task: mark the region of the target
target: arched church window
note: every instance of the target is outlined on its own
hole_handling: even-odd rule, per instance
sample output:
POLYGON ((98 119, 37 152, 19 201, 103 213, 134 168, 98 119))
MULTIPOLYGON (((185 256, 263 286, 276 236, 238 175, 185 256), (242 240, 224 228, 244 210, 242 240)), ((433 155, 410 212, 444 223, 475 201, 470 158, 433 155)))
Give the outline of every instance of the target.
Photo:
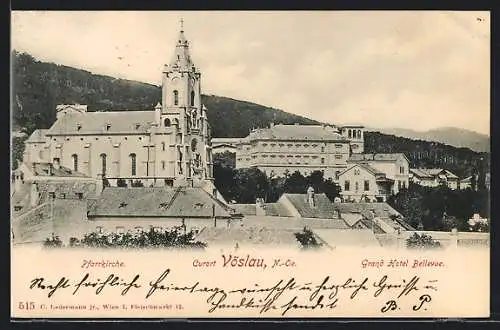
POLYGON ((74 154, 70 157, 72 157, 73 163, 73 171, 77 172, 78 170, 78 155, 76 154, 74 154))
POLYGON ((100 155, 101 161, 101 166, 102 168, 101 172, 104 177, 106 174, 106 165, 107 155, 103 153, 103 154, 100 155))
POLYGON ((164 125, 165 127, 169 127, 171 124, 171 123, 170 119, 166 118, 164 121, 164 125))
POLYGON ((193 106, 195 105, 195 92, 193 91, 191 91, 190 105, 193 106))
POLYGON ((131 175, 134 176, 136 175, 136 155, 135 153, 131 153, 129 156, 131 160, 131 175))
POLYGON ((173 92, 174 105, 178 105, 179 101, 178 96, 178 92, 179 91, 175 90, 173 92))

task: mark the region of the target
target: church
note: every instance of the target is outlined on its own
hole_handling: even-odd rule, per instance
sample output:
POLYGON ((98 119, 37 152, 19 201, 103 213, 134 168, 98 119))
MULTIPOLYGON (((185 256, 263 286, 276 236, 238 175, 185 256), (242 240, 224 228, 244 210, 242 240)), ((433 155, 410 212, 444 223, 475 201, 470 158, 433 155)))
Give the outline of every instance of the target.
POLYGON ((89 112, 86 105, 58 105, 55 123, 48 129, 40 129, 33 132, 26 142, 23 164, 30 168, 39 163, 49 164, 55 172, 64 168, 70 173, 77 173, 97 179, 106 179, 113 187, 120 181, 129 184, 139 181, 146 186, 176 186, 208 181, 213 181, 213 174, 211 144, 211 135, 207 117, 207 110, 201 102, 201 73, 191 59, 188 41, 185 37, 181 21, 181 28, 176 42, 174 54, 169 63, 164 66, 162 74, 162 101, 149 111, 121 111, 89 112))

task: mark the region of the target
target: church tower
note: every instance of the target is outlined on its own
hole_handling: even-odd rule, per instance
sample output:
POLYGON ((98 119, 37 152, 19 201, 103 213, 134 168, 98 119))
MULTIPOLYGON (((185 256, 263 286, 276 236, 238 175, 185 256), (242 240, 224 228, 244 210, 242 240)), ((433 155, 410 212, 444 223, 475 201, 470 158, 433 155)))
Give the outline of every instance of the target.
MULTIPOLYGON (((183 20, 181 20, 181 27, 177 38, 173 55, 169 63, 164 66, 162 77, 162 97, 161 108, 157 105, 157 135, 157 145, 162 145, 160 152, 165 150, 165 145, 169 147, 168 153, 176 157, 169 157, 169 176, 182 180, 201 180, 212 179, 212 162, 210 130, 206 113, 206 109, 201 102, 201 73, 192 60, 190 54, 189 43, 184 34, 183 20)), ((165 169, 165 164, 161 162, 158 166, 160 172, 165 169)))

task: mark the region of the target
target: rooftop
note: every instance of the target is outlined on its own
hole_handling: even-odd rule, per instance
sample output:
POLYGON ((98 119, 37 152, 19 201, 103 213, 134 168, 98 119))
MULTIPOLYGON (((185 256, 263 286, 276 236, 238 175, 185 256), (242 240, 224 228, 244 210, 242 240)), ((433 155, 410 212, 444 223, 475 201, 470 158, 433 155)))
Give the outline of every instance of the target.
POLYGON ((369 153, 371 154, 365 153, 367 154, 352 154, 348 161, 395 161, 402 157, 406 158, 406 156, 402 153, 375 153, 377 154, 369 153))
POLYGON ((65 177, 89 177, 82 173, 74 171, 68 168, 61 166, 59 168, 55 168, 51 163, 32 163, 30 164, 26 164, 35 176, 42 176, 65 177))
POLYGON ((26 143, 44 143, 45 141, 46 134, 48 130, 49 129, 36 129, 25 142, 26 143))
POLYGON ((59 135, 100 134, 113 134, 147 133, 155 119, 155 111, 110 111, 108 112, 100 112, 72 113, 65 115, 56 121, 46 134, 49 135, 59 135))
POLYGON ((449 178, 454 178, 458 179, 458 176, 457 176, 450 171, 445 169, 439 168, 420 168, 416 169, 412 168, 414 169, 410 169, 410 172, 419 177, 424 178, 432 178, 440 174, 444 174, 449 178))
POLYGON ((347 140, 339 134, 336 128, 328 126, 314 125, 289 125, 279 124, 268 128, 260 128, 251 132, 244 140, 247 141, 262 139, 267 140, 308 140, 315 141, 319 140, 324 141, 343 141, 347 142, 347 140))
POLYGON ((205 218, 213 216, 213 208, 215 205, 215 216, 221 218, 231 218, 230 209, 215 199, 202 188, 180 187, 176 188, 166 187, 139 187, 135 188, 115 187, 107 187, 102 192, 99 198, 95 203, 89 207, 89 218, 96 217, 172 217, 205 218))

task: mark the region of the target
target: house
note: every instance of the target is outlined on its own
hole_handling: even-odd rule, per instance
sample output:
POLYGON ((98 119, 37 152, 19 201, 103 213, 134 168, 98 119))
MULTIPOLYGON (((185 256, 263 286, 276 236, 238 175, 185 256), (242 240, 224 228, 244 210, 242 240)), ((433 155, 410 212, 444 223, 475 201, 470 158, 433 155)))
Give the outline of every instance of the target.
POLYGON ((464 178, 459 181, 459 189, 463 190, 467 189, 471 189, 472 187, 472 176, 467 176, 469 177, 464 178))
POLYGON ((325 178, 336 179, 336 175, 344 170, 351 152, 362 152, 364 143, 362 126, 350 126, 336 127, 325 125, 296 125, 272 124, 267 128, 253 129, 248 136, 241 139, 237 145, 236 156, 236 168, 243 168, 256 167, 268 175, 280 177, 298 171, 303 175, 307 175, 315 171, 323 171, 325 178))
POLYGON ((241 138, 212 138, 211 142, 212 142, 212 154, 228 152, 235 153, 236 153, 237 149, 237 144, 239 143, 240 139, 241 138))
POLYGON ((412 182, 419 185, 429 187, 436 187, 442 185, 444 185, 454 190, 459 188, 459 180, 458 176, 454 174, 450 171, 445 169, 436 168, 428 169, 422 168, 417 169, 410 169, 411 177, 412 182))
POLYGON ((72 186, 59 182, 48 184, 41 184, 36 198, 40 203, 28 212, 20 214, 13 219, 13 229, 16 243, 41 242, 53 233, 61 237, 64 242, 68 241, 71 237, 82 238, 85 233, 92 232, 134 232, 140 230, 147 230, 151 227, 164 230, 179 227, 187 231, 198 232, 207 227, 228 228, 233 220, 238 222, 242 218, 235 214, 233 209, 217 198, 200 187, 135 187, 131 188, 123 187, 107 187, 81 186, 81 183, 76 183, 72 186), (80 192, 83 196, 76 196, 75 191, 80 192))
POLYGON ((339 183, 341 186, 341 195, 344 201, 364 202, 363 201, 385 202, 394 190, 394 180, 386 177, 386 174, 375 168, 365 163, 355 163, 347 169, 339 174, 339 183))
POLYGON ((391 193, 396 194, 402 189, 409 187, 409 161, 405 154, 401 153, 376 153, 374 154, 352 154, 348 161, 349 164, 359 163, 368 165, 382 173, 384 173, 387 179, 394 180, 394 184, 391 193))

